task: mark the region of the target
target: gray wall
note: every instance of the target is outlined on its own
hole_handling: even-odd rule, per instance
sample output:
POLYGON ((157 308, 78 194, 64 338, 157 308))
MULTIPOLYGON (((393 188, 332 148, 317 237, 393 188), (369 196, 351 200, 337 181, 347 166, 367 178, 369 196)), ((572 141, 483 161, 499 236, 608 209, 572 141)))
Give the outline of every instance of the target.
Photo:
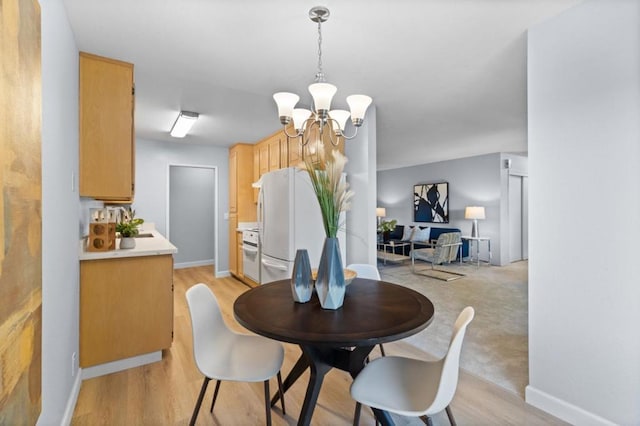
POLYGON ((168 196, 168 170, 169 164, 194 165, 216 167, 218 171, 217 187, 218 205, 217 227, 218 231, 218 262, 216 266, 216 274, 228 274, 228 222, 223 213, 228 211, 228 149, 204 145, 182 144, 136 139, 136 191, 134 207, 138 216, 143 218, 148 222, 153 222, 160 233, 166 235, 168 196))
POLYGON ((44 425, 64 423, 63 418, 70 419, 80 384, 77 359, 72 365, 72 354, 78 353, 79 313, 78 210, 77 176, 78 172, 78 53, 62 2, 58 0, 42 0, 41 5, 42 31, 42 410, 38 423, 44 425))
MULTIPOLYGON (((508 263, 508 256, 503 256, 503 241, 501 220, 505 220, 502 213, 504 201, 504 179, 508 179, 508 174, 504 173, 503 161, 506 154, 491 154, 433 163, 404 168, 381 171, 377 174, 377 189, 378 207, 385 207, 387 215, 386 220, 394 219, 398 220, 398 224, 443 227, 454 227, 462 230, 463 235, 469 235, 471 231, 471 221, 463 219, 465 206, 477 205, 484 206, 487 220, 479 220, 480 235, 491 237, 492 263, 501 265, 508 263), (413 223, 413 185, 421 183, 435 183, 438 182, 449 182, 449 224, 413 223)), ((480 254, 481 259, 488 259, 487 247, 483 243, 480 254)), ((507 244, 504 249, 509 249, 507 244)), ((519 156, 507 156, 515 158, 519 156)), ((517 161, 522 161, 522 157, 517 161)))
POLYGON ((640 3, 636 0, 589 0, 530 31, 528 37, 530 198, 529 325, 529 361, 530 383, 526 391, 526 401, 574 424, 607 424, 640 425, 640 296, 638 250, 640 231, 640 67, 640 3), (593 230, 598 228, 601 238, 594 237, 593 230))
POLYGON ((174 263, 176 267, 186 267, 214 264, 214 248, 215 231, 214 227, 215 207, 215 169, 209 168, 182 166, 171 166, 170 168, 170 186, 169 231, 168 235, 172 243, 178 248, 178 252, 174 257, 174 263))

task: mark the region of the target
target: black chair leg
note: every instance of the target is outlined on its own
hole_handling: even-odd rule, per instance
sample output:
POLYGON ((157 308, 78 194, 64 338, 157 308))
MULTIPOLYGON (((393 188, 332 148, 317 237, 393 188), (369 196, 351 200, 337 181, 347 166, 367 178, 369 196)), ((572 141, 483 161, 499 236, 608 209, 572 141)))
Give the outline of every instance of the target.
POLYGON ((456 422, 452 413, 450 406, 447 406, 445 410, 450 422, 451 426, 456 426, 456 422))
POLYGON ((386 356, 383 345, 381 344, 379 344, 380 351, 383 357, 386 356))
POLYGON ((281 376, 281 372, 279 371, 278 370, 277 376, 278 386, 281 402, 282 407, 283 415, 286 415, 285 405, 283 388, 281 376))
POLYGON ((354 417, 353 426, 358 426, 359 424, 360 417, 361 411, 361 404, 362 403, 356 402, 354 417))
POLYGON ((219 389, 221 382, 220 380, 217 380, 212 401, 212 403, 210 409, 210 413, 212 413, 214 408, 214 405, 216 401, 218 395, 219 389))
POLYGON ((431 418, 427 416, 420 416, 420 419, 428 426, 433 426, 433 424, 431 418))
POLYGON ((271 426, 271 413, 270 396, 269 385, 269 381, 268 379, 264 381, 265 400, 266 414, 266 424, 267 426, 271 426))
POLYGON ((199 396, 195 407, 189 424, 190 426, 194 426, 196 421, 201 404, 207 388, 207 386, 211 378, 205 377, 203 382, 199 396))

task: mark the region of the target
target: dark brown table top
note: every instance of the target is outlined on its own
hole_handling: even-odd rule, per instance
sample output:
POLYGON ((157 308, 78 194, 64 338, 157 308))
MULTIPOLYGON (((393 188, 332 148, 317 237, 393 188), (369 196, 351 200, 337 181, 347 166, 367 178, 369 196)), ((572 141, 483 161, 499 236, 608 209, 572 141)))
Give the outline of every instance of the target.
POLYGON ((302 304, 293 301, 290 284, 290 280, 281 280, 254 288, 239 296, 234 304, 234 316, 240 324, 253 332, 276 340, 303 345, 343 347, 348 346, 366 346, 398 340, 416 333, 427 327, 433 318, 434 308, 430 300, 414 290, 387 282, 357 278, 347 287, 343 306, 337 310, 325 310, 321 308, 317 295, 313 295, 310 302, 302 304))

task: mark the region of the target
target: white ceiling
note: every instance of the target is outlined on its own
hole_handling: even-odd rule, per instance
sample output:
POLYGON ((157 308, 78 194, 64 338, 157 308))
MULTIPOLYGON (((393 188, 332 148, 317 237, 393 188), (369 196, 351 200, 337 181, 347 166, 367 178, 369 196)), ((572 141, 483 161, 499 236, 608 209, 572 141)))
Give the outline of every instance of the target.
POLYGON ((494 152, 526 152, 526 29, 574 5, 582 0, 408 0, 400 1, 364 0, 337 1, 295 0, 63 0, 80 50, 135 63, 136 91, 136 133, 139 138, 186 143, 211 144, 225 147, 239 141, 254 142, 280 128, 272 93, 289 90, 299 94, 303 103, 311 103, 306 87, 313 81, 317 65, 317 27, 308 17, 309 8, 318 5, 328 6, 332 15, 323 26, 323 66, 328 81, 338 86, 334 105, 348 109, 344 98, 358 92, 372 96, 377 113, 377 154, 379 170, 494 152), (198 111, 202 116, 186 139, 173 139, 167 134, 179 110, 198 111))

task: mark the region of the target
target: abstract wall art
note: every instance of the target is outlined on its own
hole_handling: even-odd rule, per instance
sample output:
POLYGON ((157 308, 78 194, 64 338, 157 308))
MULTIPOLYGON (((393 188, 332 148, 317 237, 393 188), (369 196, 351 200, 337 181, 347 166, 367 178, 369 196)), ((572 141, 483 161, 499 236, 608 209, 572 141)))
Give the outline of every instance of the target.
POLYGON ((448 182, 442 182, 440 183, 430 183, 414 185, 414 222, 449 223, 449 205, 448 182))

